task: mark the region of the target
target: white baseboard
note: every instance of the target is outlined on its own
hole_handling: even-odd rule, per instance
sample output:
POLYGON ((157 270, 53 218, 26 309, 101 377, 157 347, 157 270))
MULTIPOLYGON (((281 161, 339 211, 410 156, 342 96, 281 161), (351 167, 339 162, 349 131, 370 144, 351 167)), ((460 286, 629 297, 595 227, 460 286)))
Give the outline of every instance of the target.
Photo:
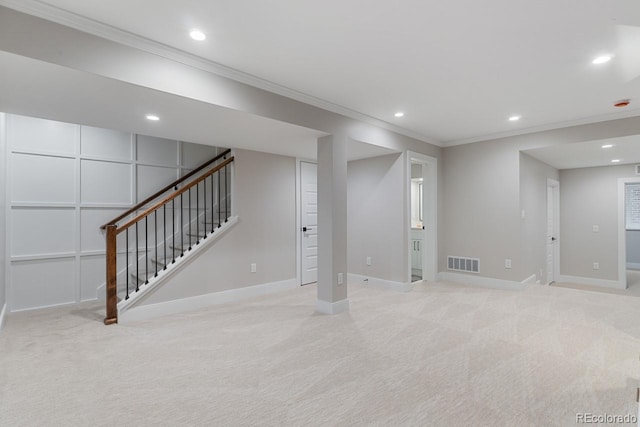
POLYGON ((539 284, 540 282, 537 278, 536 274, 534 274, 530 276, 522 281, 521 283, 525 285, 528 284, 539 284))
POLYGON ((317 300, 316 305, 316 311, 320 313, 325 314, 333 315, 338 314, 349 311, 350 304, 348 298, 343 300, 339 301, 333 303, 321 300, 317 300))
POLYGON ((0 312, 0 331, 2 331, 2 329, 4 322, 5 317, 7 309, 7 305, 6 302, 3 306, 1 311, 0 312))
POLYGON ((614 289, 626 289, 626 279, 625 281, 601 279, 582 277, 576 276, 560 275, 556 281, 556 282, 560 282, 587 285, 600 287, 614 289))
POLYGON ((235 289, 190 297, 182 299, 147 305, 133 307, 118 313, 118 323, 127 323, 159 317, 198 309, 216 305, 234 302, 281 291, 293 289, 299 287, 295 278, 286 280, 235 289))
POLYGON ((373 277, 349 273, 348 273, 347 277, 349 283, 359 283, 374 287, 391 290, 402 292, 410 292, 413 288, 413 284, 410 282, 405 282, 407 283, 386 280, 373 277))
POLYGON ((495 289, 512 290, 521 290, 525 288, 528 283, 535 282, 535 274, 520 282, 486 277, 475 275, 469 275, 457 273, 445 272, 440 272, 437 276, 437 281, 448 281, 460 283, 468 285, 495 289))
POLYGON ((629 269, 636 270, 640 270, 640 263, 629 263, 629 261, 626 265, 626 268, 629 269))

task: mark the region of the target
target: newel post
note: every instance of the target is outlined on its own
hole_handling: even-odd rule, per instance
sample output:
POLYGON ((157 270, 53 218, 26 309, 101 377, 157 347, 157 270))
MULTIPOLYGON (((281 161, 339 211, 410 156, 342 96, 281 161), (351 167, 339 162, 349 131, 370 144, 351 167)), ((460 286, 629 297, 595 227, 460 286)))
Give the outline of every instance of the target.
POLYGON ((117 250, 116 248, 117 226, 113 224, 106 226, 106 316, 103 323, 106 325, 117 323, 117 271, 116 262, 117 250))

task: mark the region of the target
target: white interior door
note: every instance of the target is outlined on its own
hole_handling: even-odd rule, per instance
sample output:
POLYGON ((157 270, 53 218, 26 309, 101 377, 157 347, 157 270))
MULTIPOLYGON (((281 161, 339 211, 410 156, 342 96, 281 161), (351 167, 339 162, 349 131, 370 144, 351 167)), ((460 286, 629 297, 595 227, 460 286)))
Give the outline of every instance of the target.
POLYGON ((557 247, 558 243, 557 236, 557 219, 558 187, 555 183, 549 182, 547 186, 547 226, 546 261, 546 266, 547 274, 546 283, 549 284, 555 282, 555 271, 557 247))
POLYGON ((317 257, 318 253, 317 242, 318 229, 317 228, 318 213, 317 182, 317 165, 313 163, 301 162, 301 231, 302 235, 301 252, 301 284, 309 284, 317 281, 317 270, 318 266, 317 257))

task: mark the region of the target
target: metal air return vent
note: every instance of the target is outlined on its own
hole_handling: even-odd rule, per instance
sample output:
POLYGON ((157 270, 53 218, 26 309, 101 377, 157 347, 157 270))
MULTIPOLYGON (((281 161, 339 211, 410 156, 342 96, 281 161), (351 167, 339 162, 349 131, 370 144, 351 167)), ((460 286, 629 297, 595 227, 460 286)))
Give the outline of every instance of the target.
POLYGON ((448 256, 448 269, 450 270, 468 272, 475 273, 479 273, 479 268, 480 262, 478 258, 457 257, 453 256, 448 256))

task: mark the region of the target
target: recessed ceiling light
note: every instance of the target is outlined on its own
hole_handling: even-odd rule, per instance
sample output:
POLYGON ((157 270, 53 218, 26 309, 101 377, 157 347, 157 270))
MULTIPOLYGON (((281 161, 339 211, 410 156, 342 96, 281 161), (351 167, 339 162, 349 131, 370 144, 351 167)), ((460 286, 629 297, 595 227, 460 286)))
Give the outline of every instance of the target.
POLYGON ((521 116, 519 115, 513 115, 508 118, 509 121, 517 121, 521 119, 521 116))
POLYGON ((206 35, 201 31, 197 29, 195 29, 190 32, 190 37, 194 40, 198 41, 202 41, 206 39, 206 35))
POLYGON ((157 115, 149 114, 147 114, 146 117, 148 120, 153 121, 159 121, 160 119, 157 115))
POLYGON ((398 118, 399 118, 404 116, 404 112, 397 112, 393 115, 398 118))
POLYGON ((613 57, 612 55, 602 55, 597 57, 592 60, 592 64, 598 65, 606 63, 610 61, 613 57))
POLYGON ((613 144, 605 144, 607 145, 602 145, 601 148, 605 149, 612 148, 613 146, 613 144))
POLYGON ((613 163, 618 163, 622 160, 618 159, 614 159, 610 161, 613 163))

